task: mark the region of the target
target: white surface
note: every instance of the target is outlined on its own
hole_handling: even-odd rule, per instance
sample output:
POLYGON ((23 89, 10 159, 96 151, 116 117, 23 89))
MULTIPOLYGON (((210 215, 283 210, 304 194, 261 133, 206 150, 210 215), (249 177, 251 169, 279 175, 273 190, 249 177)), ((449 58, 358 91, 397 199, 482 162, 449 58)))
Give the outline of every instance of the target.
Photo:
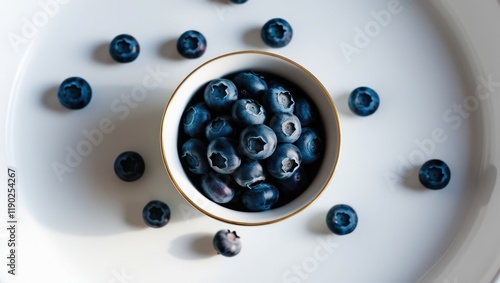
MULTIPOLYGON (((499 189, 497 181, 499 120, 493 109, 500 106, 497 96, 500 78, 499 55, 500 6, 498 1, 401 1, 390 18, 368 42, 347 60, 340 47, 343 43, 354 44, 357 29, 373 26, 373 12, 389 9, 387 0, 361 1, 250 1, 242 5, 232 5, 214 0, 128 2, 118 1, 61 1, 31 35, 25 21, 43 21, 44 8, 40 5, 0 0, 1 35, 0 118, 0 173, 9 165, 18 169, 18 275, 14 278, 1 269, 0 282, 157 282, 166 280, 186 282, 219 282, 226 279, 246 282, 492 282, 500 267, 499 189), (209 218, 196 211, 176 192, 163 167, 159 145, 159 128, 164 108, 173 90, 188 73, 206 60, 227 52, 246 49, 269 50, 258 40, 258 31, 264 22, 273 17, 285 17, 294 28, 294 38, 289 46, 273 51, 297 61, 318 77, 328 90, 339 108, 343 135, 341 159, 330 188, 311 207, 292 218, 276 224, 259 227, 232 226, 209 218), (452 181, 443 191, 427 191, 419 188, 415 172, 404 178, 400 176, 408 172, 405 163, 420 156, 445 159, 452 169, 452 181), (64 111, 54 97, 54 90, 63 79, 73 75, 85 77, 93 87, 94 96, 88 107, 79 111, 64 111), (336 203, 348 203, 358 211, 359 225, 354 233, 338 238, 328 233, 324 221, 325 212, 336 203), (118 153, 129 149, 140 151, 147 163, 147 171, 141 180, 130 184, 123 183, 113 175, 112 164, 118 153), (131 64, 113 64, 107 59, 105 44, 120 32, 135 35, 141 45, 141 56, 131 64), (90 132, 109 120, 113 128, 79 162, 59 179, 51 166, 55 161, 65 165, 68 150, 89 143, 83 132, 90 132), (358 85, 369 85, 381 95, 381 107, 373 116, 362 118, 352 115, 347 108, 347 95, 358 85), (208 38, 208 50, 201 59, 182 60, 175 53, 175 39, 186 29, 198 29, 208 38), (243 250, 236 258, 214 257, 210 244, 211 236, 221 228, 236 229, 243 239, 243 250), (154 197, 166 201, 172 209, 172 222, 162 229, 148 229, 141 223, 140 212, 144 204, 154 197), (492 95, 481 101, 481 105, 460 115, 454 112, 454 106, 473 101, 472 95, 481 82, 490 78, 492 95), (146 80, 151 88, 141 101, 121 102, 121 96, 131 93, 146 80), (16 52, 9 39, 14 33, 25 39, 16 52), (386 176, 393 176, 392 187, 386 176)), ((3 228, 0 233, 0 254, 7 254, 7 234, 3 228)), ((0 211, 6 211, 6 191, 0 195, 0 211)), ((5 255, 0 263, 5 267, 5 255)))

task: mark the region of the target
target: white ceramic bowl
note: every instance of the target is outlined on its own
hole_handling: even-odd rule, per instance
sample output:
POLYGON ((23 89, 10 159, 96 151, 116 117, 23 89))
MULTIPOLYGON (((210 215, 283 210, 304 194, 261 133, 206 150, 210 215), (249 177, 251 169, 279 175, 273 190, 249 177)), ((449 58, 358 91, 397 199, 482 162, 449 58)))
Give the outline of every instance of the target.
POLYGON ((339 159, 341 143, 341 132, 337 109, 328 92, 315 76, 297 63, 284 57, 271 53, 259 51, 243 51, 227 54, 214 58, 203 64, 190 73, 180 84, 174 92, 165 110, 161 130, 161 144, 164 163, 172 182, 185 199, 200 211, 209 216, 225 222, 241 225, 260 225, 273 223, 288 218, 303 210, 322 194, 332 178, 339 159), (325 157, 316 176, 308 188, 298 197, 289 203, 278 208, 262 212, 242 212, 226 208, 207 199, 189 180, 183 168, 178 152, 178 129, 184 110, 196 91, 206 83, 212 80, 235 72, 250 69, 273 73, 289 80, 304 90, 317 106, 322 120, 325 126, 325 140, 324 151, 325 157))

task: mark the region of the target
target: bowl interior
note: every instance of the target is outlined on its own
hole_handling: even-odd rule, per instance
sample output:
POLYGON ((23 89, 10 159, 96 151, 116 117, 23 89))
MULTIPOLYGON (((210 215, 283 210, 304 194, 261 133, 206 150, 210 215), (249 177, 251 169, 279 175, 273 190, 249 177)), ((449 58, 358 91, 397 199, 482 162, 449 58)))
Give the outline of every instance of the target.
POLYGON ((340 127, 337 110, 328 92, 320 82, 308 71, 297 63, 276 54, 258 51, 242 51, 228 54, 215 58, 203 64, 188 75, 181 83, 173 94, 165 110, 161 130, 161 141, 163 160, 169 175, 175 186, 188 202, 207 215, 225 222, 241 225, 259 225, 272 223, 294 215, 312 203, 323 191, 332 177, 339 158, 341 139, 340 127), (250 69, 276 74, 290 81, 303 89, 316 105, 325 127, 324 159, 316 176, 305 192, 289 203, 278 208, 262 212, 242 212, 223 207, 206 198, 189 180, 184 170, 179 157, 177 144, 179 124, 186 106, 199 88, 209 81, 235 72, 250 69))

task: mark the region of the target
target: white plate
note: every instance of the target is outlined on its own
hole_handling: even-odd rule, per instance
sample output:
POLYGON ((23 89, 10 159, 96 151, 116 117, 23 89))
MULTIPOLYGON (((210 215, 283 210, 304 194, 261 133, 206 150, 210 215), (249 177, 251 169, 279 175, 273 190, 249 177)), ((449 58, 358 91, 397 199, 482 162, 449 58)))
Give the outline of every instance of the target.
MULTIPOLYGON (((3 225, 7 226, 7 167, 17 170, 16 276, 7 273, 9 267, 1 269, 0 282, 195 282, 221 282, 227 280, 250 282, 493 282, 500 266, 500 231, 498 224, 500 193, 497 182, 499 118, 493 110, 499 106, 500 72, 498 31, 500 27, 500 4, 497 0, 474 1, 407 1, 385 0, 363 1, 252 1, 237 6, 218 0, 166 1, 145 2, 44 0, 31 4, 3 0, 0 4, 1 32, 0 121, 0 157, 3 186, 0 203, 3 225), (243 49, 269 50, 291 58, 314 73, 328 89, 339 108, 343 135, 343 146, 339 166, 330 187, 312 206, 290 219, 275 224, 256 227, 232 226, 205 216, 193 209, 174 189, 163 166, 159 146, 159 128, 163 111, 174 88, 194 68, 217 55, 243 49), (63 111, 54 95, 59 82, 74 74, 88 79, 95 93, 88 107, 78 111, 63 111), (442 158, 452 167, 452 181, 442 191, 426 191, 419 186, 415 173, 420 163, 429 158, 442 158), (336 203, 348 203, 358 211, 359 227, 351 235, 340 237, 328 233, 324 221, 326 211, 336 203), (148 165, 143 179, 129 184, 117 180, 112 169, 113 160, 122 150, 140 151, 148 165), (262 45, 258 32, 263 23, 273 17, 285 17, 295 29, 291 45, 274 51, 262 45), (362 118, 352 115, 347 107, 348 92, 360 85, 372 86, 381 94, 381 107, 373 116, 362 118), (113 64, 106 54, 106 43, 119 33, 134 34, 141 46, 141 56, 131 64, 113 64), (175 52, 175 39, 186 29, 200 30, 208 39, 208 50, 201 59, 183 60, 175 52), (215 231, 226 228, 237 230, 243 240, 243 252, 232 259, 214 255, 210 242, 215 231), (162 199, 171 206, 173 218, 163 229, 148 229, 141 223, 141 207, 151 199, 162 199), (113 132, 103 134, 99 126, 109 121, 113 132), (140 89, 146 79, 151 89, 141 94, 140 89), (56 173, 54 166, 64 166, 70 172, 56 173)), ((8 264, 10 231, 0 229, 1 266, 8 264)))

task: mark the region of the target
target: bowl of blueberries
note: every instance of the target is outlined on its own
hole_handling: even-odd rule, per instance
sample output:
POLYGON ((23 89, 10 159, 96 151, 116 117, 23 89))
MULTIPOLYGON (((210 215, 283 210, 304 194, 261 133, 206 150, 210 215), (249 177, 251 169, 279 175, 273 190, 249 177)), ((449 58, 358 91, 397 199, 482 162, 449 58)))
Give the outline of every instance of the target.
POLYGON ((318 198, 327 187, 333 176, 339 159, 341 143, 341 131, 337 109, 328 91, 312 73, 294 61, 273 53, 249 50, 221 55, 204 63, 190 73, 176 88, 165 109, 161 129, 161 149, 165 167, 175 187, 185 199, 197 209, 208 216, 228 223, 240 225, 260 225, 273 223, 290 217, 305 209, 318 198))

